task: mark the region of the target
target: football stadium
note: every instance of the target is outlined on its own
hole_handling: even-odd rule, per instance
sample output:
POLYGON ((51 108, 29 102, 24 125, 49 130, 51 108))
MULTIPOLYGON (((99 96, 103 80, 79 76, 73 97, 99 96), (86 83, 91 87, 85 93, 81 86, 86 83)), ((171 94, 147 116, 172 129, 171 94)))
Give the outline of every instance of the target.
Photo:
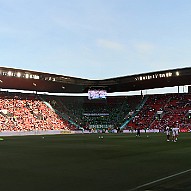
POLYGON ((86 190, 97 191, 124 191, 143 190, 147 191, 178 190, 191 190, 191 136, 191 90, 189 85, 191 80, 191 68, 187 67, 125 76, 100 80, 92 80, 14 68, 0 67, 0 162, 1 169, 0 176, 2 190, 53 190, 82 191, 86 190), (144 94, 143 90, 166 87, 177 87, 177 93, 151 94, 144 94), (129 92, 138 91, 139 95, 119 96, 109 96, 114 92, 129 92), (188 88, 182 92, 181 88, 186 86, 188 88))

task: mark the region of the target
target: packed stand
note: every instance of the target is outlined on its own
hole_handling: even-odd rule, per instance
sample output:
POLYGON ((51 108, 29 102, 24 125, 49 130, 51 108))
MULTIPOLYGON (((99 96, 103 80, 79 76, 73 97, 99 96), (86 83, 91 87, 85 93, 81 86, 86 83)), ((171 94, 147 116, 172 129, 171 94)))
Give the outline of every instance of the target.
POLYGON ((153 122, 152 126, 157 126, 163 129, 167 126, 172 127, 176 126, 176 124, 178 124, 181 131, 189 131, 191 128, 191 95, 189 94, 172 94, 168 102, 163 109, 163 112, 161 116, 155 119, 154 124, 153 122))
POLYGON ((191 128, 190 121, 191 123, 191 115, 188 110, 191 110, 191 95, 189 94, 165 94, 163 95, 150 95, 148 99, 142 108, 138 113, 136 116, 134 116, 128 125, 128 128, 137 129, 137 128, 144 129, 157 129, 163 131, 166 127, 167 126, 171 127, 176 126, 178 123, 180 128, 183 131, 189 131, 191 128))
POLYGON ((35 95, 13 94, 14 93, 1 92, 0 97, 0 131, 32 131, 37 130, 35 131, 42 130, 66 130, 68 129, 67 125, 67 122, 65 121, 61 118, 49 107, 43 102, 38 99, 35 95))

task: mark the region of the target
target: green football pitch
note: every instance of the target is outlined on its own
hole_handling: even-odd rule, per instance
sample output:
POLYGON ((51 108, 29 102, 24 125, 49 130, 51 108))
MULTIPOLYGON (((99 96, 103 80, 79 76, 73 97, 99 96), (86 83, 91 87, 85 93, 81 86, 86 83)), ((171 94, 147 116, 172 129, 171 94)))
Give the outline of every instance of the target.
POLYGON ((113 191, 154 190, 158 191, 167 190, 191 190, 191 133, 181 133, 178 142, 167 142, 165 134, 160 133, 147 134, 141 134, 141 138, 136 138, 134 134, 104 134, 102 139, 99 134, 76 135, 57 135, 35 136, 11 137, 5 137, 0 142, 0 187, 2 191, 24 190, 60 191, 113 191))

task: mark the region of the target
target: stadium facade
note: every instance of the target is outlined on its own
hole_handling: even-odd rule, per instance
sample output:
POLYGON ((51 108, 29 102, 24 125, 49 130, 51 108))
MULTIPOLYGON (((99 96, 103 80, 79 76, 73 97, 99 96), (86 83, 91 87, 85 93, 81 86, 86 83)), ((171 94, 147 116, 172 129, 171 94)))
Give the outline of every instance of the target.
POLYGON ((191 80, 191 67, 183 68, 179 68, 168 70, 159 71, 139 74, 125 76, 113 78, 98 80, 94 80, 78 78, 74 77, 34 71, 19 69, 14 68, 0 67, 0 88, 6 89, 27 90, 39 92, 60 93, 87 93, 89 88, 104 88, 108 93, 117 92, 124 92, 149 89, 158 88, 189 85, 191 80))

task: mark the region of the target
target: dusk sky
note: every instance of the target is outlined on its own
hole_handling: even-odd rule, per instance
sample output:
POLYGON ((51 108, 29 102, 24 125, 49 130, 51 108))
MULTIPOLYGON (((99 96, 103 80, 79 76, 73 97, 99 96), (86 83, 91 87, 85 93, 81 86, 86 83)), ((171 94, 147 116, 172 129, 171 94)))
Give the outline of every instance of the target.
POLYGON ((2 66, 59 74, 69 76, 92 79, 102 79, 162 70, 179 68, 191 66, 191 0, 53 0, 0 0, 0 62, 2 66))

